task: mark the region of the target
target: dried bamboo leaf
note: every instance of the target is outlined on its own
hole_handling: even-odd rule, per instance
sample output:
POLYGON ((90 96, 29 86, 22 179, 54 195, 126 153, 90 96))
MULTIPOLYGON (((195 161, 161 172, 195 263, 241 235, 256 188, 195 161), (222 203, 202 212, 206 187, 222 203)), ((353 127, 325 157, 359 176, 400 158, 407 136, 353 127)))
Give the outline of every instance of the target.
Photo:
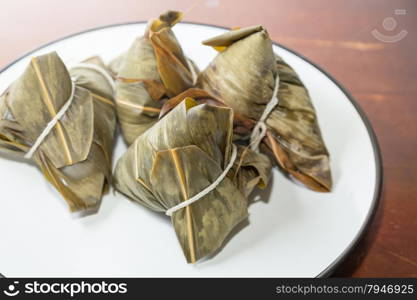
POLYGON ((200 103, 207 103, 213 105, 227 107, 227 105, 223 103, 220 99, 216 98, 205 90, 197 88, 190 88, 174 97, 171 98, 164 102, 164 104, 161 109, 159 117, 160 119, 180 103, 186 98, 192 98, 200 103))
MULTIPOLYGON (((93 70, 80 68, 71 71, 71 76, 76 77, 79 82, 75 84, 73 100, 63 117, 58 121, 37 149, 32 158, 42 171, 46 179, 53 184, 66 200, 71 211, 77 211, 97 206, 104 191, 108 190, 108 184, 111 178, 111 157, 116 119, 111 88, 107 79, 93 70), (107 100, 109 102, 98 101, 94 95, 107 100)), ((50 121, 70 98, 72 86, 70 74, 57 54, 53 52, 33 59, 20 78, 18 78, 0 99, 0 151, 12 152, 22 156, 26 154, 50 121)), ((97 58, 87 62, 101 65, 97 58)))
MULTIPOLYGON (((237 162, 234 167, 235 173, 234 178, 236 183, 243 194, 248 197, 256 186, 262 188, 266 187, 269 180, 272 165, 267 156, 253 151, 248 147, 238 146, 238 155, 237 162)), ((227 107, 225 103, 220 99, 213 96, 205 90, 195 88, 191 88, 176 96, 166 101, 161 109, 160 118, 161 118, 179 104, 187 97, 192 98, 199 103, 204 103, 217 106, 227 107)), ((234 112, 234 132, 238 131, 240 126, 248 127, 247 123, 248 119, 239 115, 234 112)), ((253 126, 253 122, 249 123, 253 126)))
POLYGON ((247 30, 243 29, 229 32, 225 34, 231 41, 222 36, 209 40, 209 45, 222 46, 227 46, 226 50, 219 53, 208 67, 199 76, 199 86, 207 90, 215 96, 221 99, 237 113, 253 119, 259 119, 262 114, 266 104, 271 99, 274 87, 275 78, 277 74, 271 40, 263 27, 258 26, 247 30), (249 35, 244 38, 242 36, 241 31, 249 35), (235 41, 236 37, 242 38, 235 41))
MULTIPOLYGON (((230 160, 232 144, 232 129, 233 113, 231 109, 204 104, 198 105, 192 98, 187 98, 174 108, 157 123, 137 138, 118 162, 114 174, 116 188, 132 200, 158 212, 162 212, 188 199, 203 190, 218 178, 230 160)), ((178 239, 188 262, 194 262, 214 252, 221 246, 229 232, 247 216, 247 200, 244 194, 253 181, 267 181, 269 174, 260 173, 269 171, 253 163, 248 160, 244 165, 248 172, 239 177, 240 185, 236 184, 234 173, 239 172, 238 167, 228 173, 227 177, 212 191, 196 202, 174 213, 172 220, 178 239)))
MULTIPOLYGON (((207 91, 199 88, 191 88, 178 95, 164 102, 164 105, 162 106, 159 118, 161 118, 176 106, 181 103, 183 99, 188 97, 192 98, 200 103, 206 103, 212 105, 224 107, 228 107, 223 100, 219 98, 214 96, 207 91)), ((238 141, 237 135, 241 130, 243 134, 248 134, 248 128, 252 128, 256 123, 255 121, 244 116, 234 112, 234 139, 238 141)))
POLYGON ((247 137, 259 119, 272 96, 276 78, 280 78, 278 94, 279 103, 269 115, 265 122, 267 126, 267 134, 261 146, 261 151, 272 152, 278 164, 286 171, 310 188, 319 191, 330 191, 332 184, 329 160, 329 155, 321 135, 314 107, 307 90, 293 69, 280 58, 273 53, 271 40, 265 29, 259 25, 229 32, 206 41, 202 43, 222 49, 205 70, 199 74, 198 86, 205 89, 235 111, 241 118, 235 121, 235 137, 247 137))
MULTIPOLYGON (((212 253, 219 248, 230 231, 247 216, 247 201, 228 177, 217 186, 216 190, 210 193, 204 198, 177 212, 173 216, 172 221, 179 240, 188 262, 193 262, 212 253)), ((158 199, 179 199, 178 203, 188 199, 209 185, 223 172, 221 166, 197 146, 192 145, 158 152, 157 153, 151 175, 151 182, 158 199)), ((173 205, 169 201, 167 205, 173 205)))
MULTIPOLYGON (((234 167, 235 173, 234 180, 243 194, 248 197, 256 186, 262 188, 266 187, 269 180, 272 165, 267 156, 253 151, 248 147, 238 146, 238 155, 237 162, 234 167)), ((203 103, 223 107, 227 107, 225 103, 220 99, 213 96, 205 90, 195 88, 191 88, 176 96, 166 101, 161 109, 160 118, 161 118, 179 104, 187 97, 192 98, 199 103, 203 103)), ((248 127, 247 123, 248 119, 239 115, 234 112, 234 132, 238 131, 240 126, 248 127)), ((253 126, 253 122, 249 123, 253 126)))
POLYGON ((114 58, 108 63, 107 68, 113 77, 115 79, 120 70, 122 64, 126 57, 127 53, 125 52, 118 55, 118 56, 114 58))
MULTIPOLYGON (((94 142, 103 148, 103 152, 107 161, 107 167, 105 168, 111 169, 115 130, 116 126, 116 117, 115 104, 113 96, 114 90, 114 82, 111 78, 103 76, 103 74, 93 69, 84 67, 77 67, 77 66, 69 70, 71 77, 76 78, 76 84, 88 90, 90 93, 93 100, 94 108, 94 123, 95 135, 94 142)), ((96 65, 110 74, 103 61, 98 57, 93 57, 82 62, 84 63, 96 65)), ((106 177, 111 178, 111 176, 106 177)))
POLYGON ((156 19, 150 21, 144 36, 137 38, 126 53, 111 64, 117 71, 116 95, 117 111, 123 135, 126 142, 130 145, 137 136, 156 123, 164 100, 177 94, 192 86, 198 71, 193 63, 186 58, 171 28, 182 18, 182 13, 174 11, 169 11, 156 19))
POLYGON ((248 197, 255 188, 258 187, 262 189, 266 187, 269 181, 271 172, 272 165, 270 160, 266 155, 252 151, 249 147, 246 147, 239 145, 238 150, 237 162, 233 169, 234 176, 233 178, 235 183, 243 194, 248 197))

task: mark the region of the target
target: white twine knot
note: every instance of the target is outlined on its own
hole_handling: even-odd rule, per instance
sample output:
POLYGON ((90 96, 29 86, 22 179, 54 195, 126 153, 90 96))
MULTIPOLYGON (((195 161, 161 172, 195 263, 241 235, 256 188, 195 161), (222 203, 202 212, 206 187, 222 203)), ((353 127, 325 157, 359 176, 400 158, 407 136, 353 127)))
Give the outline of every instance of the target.
POLYGON ((75 97, 75 84, 72 79, 71 82, 71 92, 70 96, 66 102, 61 108, 59 111, 48 123, 29 150, 24 156, 24 158, 29 159, 31 159, 33 155, 42 143, 46 137, 57 123, 63 116, 69 108, 75 97))
POLYGON ((166 215, 171 216, 175 212, 185 207, 190 205, 195 202, 199 200, 215 189, 226 176, 230 170, 232 168, 237 156, 237 147, 233 143, 232 148, 232 155, 230 160, 228 164, 220 176, 212 183, 204 189, 192 197, 187 200, 182 202, 177 205, 170 208, 166 211, 166 215))
POLYGON ((273 92, 272 97, 266 106, 260 118, 252 131, 250 139, 250 146, 252 151, 258 152, 260 143, 265 136, 267 131, 267 126, 265 122, 267 118, 274 108, 278 105, 279 101, 277 94, 279 89, 279 77, 277 74, 275 81, 275 86, 273 92))
POLYGON ((101 74, 106 80, 110 86, 113 92, 114 91, 115 91, 116 86, 115 85, 113 78, 109 75, 107 71, 101 67, 95 64, 87 63, 79 63, 74 66, 70 69, 75 69, 79 68, 88 69, 95 71, 101 74))

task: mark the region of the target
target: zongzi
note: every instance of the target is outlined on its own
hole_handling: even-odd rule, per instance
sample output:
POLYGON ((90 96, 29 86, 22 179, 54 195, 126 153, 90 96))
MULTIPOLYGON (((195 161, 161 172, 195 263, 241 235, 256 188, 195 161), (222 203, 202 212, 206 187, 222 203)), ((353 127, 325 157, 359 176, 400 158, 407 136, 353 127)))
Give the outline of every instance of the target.
POLYGON ((231 31, 203 42, 203 44, 211 46, 220 51, 207 68, 200 73, 197 86, 206 90, 215 97, 219 98, 238 115, 242 118, 235 135, 242 139, 251 137, 250 145, 253 149, 271 153, 282 168, 311 189, 319 191, 330 191, 332 184, 329 159, 329 155, 321 135, 315 110, 307 90, 293 69, 278 56, 274 54, 270 38, 266 30, 261 26, 254 26, 231 31))
POLYGON ((54 52, 33 58, 21 76, 6 91, 0 98, 0 151, 7 152, 33 160, 40 168, 45 177, 64 197, 71 211, 79 211, 98 206, 103 193, 108 189, 111 178, 111 160, 116 120, 116 115, 113 97, 113 81, 97 57, 77 65, 69 72, 57 54, 54 52))
POLYGON ((183 51, 171 28, 182 19, 182 13, 174 11, 168 11, 157 19, 151 20, 148 24, 145 34, 134 41, 127 53, 123 54, 111 63, 112 70, 117 71, 116 82, 116 100, 118 117, 126 144, 131 144, 137 136, 157 122, 159 113, 164 100, 180 93, 195 84, 198 71, 196 65, 184 55, 183 51))
POLYGON ((232 142, 233 128, 233 111, 229 108, 204 104, 198 105, 192 98, 186 98, 154 125, 137 138, 117 163, 114 176, 116 189, 131 199, 152 210, 170 215, 179 241, 188 262, 192 263, 214 252, 221 246, 229 232, 247 216, 248 201, 246 197, 256 185, 263 186, 267 184, 270 171, 270 161, 265 155, 253 152, 249 149, 235 146, 232 142), (244 153, 246 149, 250 153, 244 153))

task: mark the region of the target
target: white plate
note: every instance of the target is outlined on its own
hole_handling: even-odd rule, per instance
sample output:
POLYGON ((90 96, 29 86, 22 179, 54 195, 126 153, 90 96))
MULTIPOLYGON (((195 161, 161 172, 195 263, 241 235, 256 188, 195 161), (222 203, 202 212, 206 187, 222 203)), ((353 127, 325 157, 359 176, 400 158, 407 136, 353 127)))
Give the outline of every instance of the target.
MULTIPOLYGON (((292 182, 275 169, 270 190, 258 194, 266 201, 260 201, 250 207, 249 225, 233 236, 220 253, 211 259, 195 265, 186 264, 169 219, 155 214, 117 194, 110 193, 104 197, 99 213, 79 219, 70 214, 62 198, 44 179, 36 168, 27 164, 0 158, 0 225, 1 231, 0 272, 7 276, 91 276, 184 277, 312 277, 327 275, 347 253, 363 232, 376 206, 380 190, 381 176, 379 151, 373 132, 366 118, 351 98, 330 76, 308 61, 288 49, 275 45, 273 49, 296 70, 309 90, 316 108, 323 136, 330 153, 334 187, 331 193, 316 193, 292 182)), ((64 38, 42 47, 15 61, 0 73, 0 93, 21 74, 31 57, 56 50, 67 64, 73 64, 92 55, 99 54, 107 61, 128 48, 135 37, 144 33, 144 23, 131 23, 98 28, 64 38)), ((222 33, 226 29, 207 25, 184 23, 175 26, 175 32, 185 51, 203 69, 215 55, 215 51, 201 44, 202 40, 222 33)), ((119 157, 126 149, 119 137, 115 158, 119 157)))

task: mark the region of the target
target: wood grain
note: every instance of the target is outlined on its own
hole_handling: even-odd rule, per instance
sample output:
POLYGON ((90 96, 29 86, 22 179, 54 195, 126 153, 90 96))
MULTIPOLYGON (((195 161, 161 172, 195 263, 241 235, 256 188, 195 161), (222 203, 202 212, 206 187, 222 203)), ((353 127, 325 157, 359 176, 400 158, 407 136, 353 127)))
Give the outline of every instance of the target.
POLYGON ((66 35, 90 28, 115 23, 143 20, 156 16, 167 8, 185 10, 185 20, 215 24, 231 27, 258 24, 265 25, 275 40, 301 53, 327 70, 349 90, 366 112, 377 134, 383 155, 384 185, 381 202, 375 218, 366 235, 345 261, 337 269, 333 275, 362 277, 369 276, 417 276, 417 120, 417 60, 414 56, 417 52, 417 1, 409 0, 354 0, 350 1, 332 0, 302 0, 288 1, 260 0, 256 1, 184 0, 153 1, 127 0, 110 1, 90 0, 59 1, 55 0, 3 0, 0 12, 1 27, 0 32, 0 68, 28 51, 50 41, 66 35), (385 17, 394 17, 398 23, 398 27, 390 33, 396 33, 403 29, 408 30, 408 36, 395 43, 378 42, 371 33, 374 28, 382 33, 389 34, 381 25, 385 17), (394 15, 394 9, 406 9, 406 15, 394 15))

